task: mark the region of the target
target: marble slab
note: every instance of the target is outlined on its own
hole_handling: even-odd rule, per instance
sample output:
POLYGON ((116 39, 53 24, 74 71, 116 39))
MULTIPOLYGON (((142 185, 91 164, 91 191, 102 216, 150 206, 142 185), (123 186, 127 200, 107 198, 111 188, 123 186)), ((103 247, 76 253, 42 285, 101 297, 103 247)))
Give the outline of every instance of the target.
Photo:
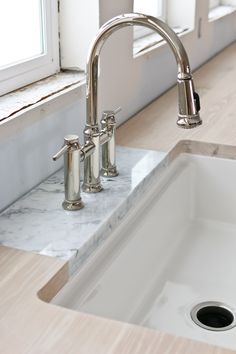
POLYGON ((58 172, 39 185, 2 212, 0 216, 0 244, 7 246, 35 252, 41 254, 58 257, 69 260, 71 274, 75 271, 94 250, 108 237, 110 233, 144 192, 155 174, 157 166, 164 160, 166 154, 154 151, 117 147, 117 164, 119 168, 119 176, 115 178, 102 179, 104 191, 96 194, 88 194, 82 193, 82 198, 86 206, 80 211, 69 212, 62 209, 61 204, 64 198, 63 169, 58 172))

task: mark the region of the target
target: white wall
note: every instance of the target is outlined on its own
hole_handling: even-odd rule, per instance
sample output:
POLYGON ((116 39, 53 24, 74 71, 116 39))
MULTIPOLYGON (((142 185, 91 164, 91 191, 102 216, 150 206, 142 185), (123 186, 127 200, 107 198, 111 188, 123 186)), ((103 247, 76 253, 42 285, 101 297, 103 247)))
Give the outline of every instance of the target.
MULTIPOLYGON (((17 119, 12 119, 2 124, 0 131, 0 162, 1 166, 0 181, 1 188, 0 209, 5 207, 59 168, 63 163, 62 159, 56 163, 51 160, 52 154, 56 152, 63 142, 64 135, 68 133, 78 133, 82 139, 82 132, 85 121, 85 84, 67 91, 63 97, 59 95, 46 101, 44 105, 36 105, 33 110, 26 110, 25 114, 18 115, 17 119)), ((111 109, 121 106, 122 110, 118 117, 118 124, 122 123, 176 83, 176 66, 174 56, 166 44, 160 46, 146 53, 133 58, 133 36, 131 28, 125 28, 112 35, 102 49, 99 83, 99 113, 104 109, 111 109)), ((216 21, 208 22, 207 16, 208 10, 208 4, 206 0, 198 0, 195 17, 195 30, 181 37, 189 56, 193 70, 236 39, 236 12, 226 16, 216 21), (202 24, 201 37, 197 36, 199 32, 198 25, 200 18, 202 24)), ((99 21, 100 25, 110 18, 123 12, 132 12, 132 0, 100 0, 100 16, 99 21)), ((196 89, 199 84, 195 82, 196 89)), ((177 98, 176 100, 176 113, 177 111, 177 98)))
POLYGON ((99 28, 99 19, 97 15, 99 11, 99 4, 97 0, 82 1, 74 0, 60 0, 60 37, 61 59, 61 65, 63 68, 74 69, 79 69, 86 70, 86 58, 90 43, 93 39, 95 34, 99 28))

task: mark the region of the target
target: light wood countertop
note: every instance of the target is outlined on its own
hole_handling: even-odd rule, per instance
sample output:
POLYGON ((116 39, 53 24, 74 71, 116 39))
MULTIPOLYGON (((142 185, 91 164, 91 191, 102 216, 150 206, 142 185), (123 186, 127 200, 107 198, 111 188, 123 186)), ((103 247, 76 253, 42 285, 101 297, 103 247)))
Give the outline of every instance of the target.
POLYGON ((53 258, 33 254, 4 247, 0 247, 0 352, 4 354, 123 354, 197 354, 230 354, 232 351, 219 348, 187 339, 174 337, 168 334, 136 326, 76 312, 47 303, 51 298, 66 281, 68 272, 67 266, 63 261, 53 258))
MULTIPOLYGON (((178 338, 168 334, 128 324, 80 313, 47 303, 68 280, 68 267, 66 263, 58 259, 38 255, 4 247, 0 247, 0 352, 4 354, 79 354, 191 354, 225 354, 233 352, 184 338, 178 338)), ((175 127, 175 123, 177 111, 177 100, 175 87, 168 92, 118 129, 118 143, 133 147, 162 150, 169 150, 181 139, 190 139, 236 145, 236 43, 209 62, 197 71, 194 76, 197 89, 201 96, 202 108, 201 112, 204 124, 201 128, 190 131, 185 131, 175 127)))

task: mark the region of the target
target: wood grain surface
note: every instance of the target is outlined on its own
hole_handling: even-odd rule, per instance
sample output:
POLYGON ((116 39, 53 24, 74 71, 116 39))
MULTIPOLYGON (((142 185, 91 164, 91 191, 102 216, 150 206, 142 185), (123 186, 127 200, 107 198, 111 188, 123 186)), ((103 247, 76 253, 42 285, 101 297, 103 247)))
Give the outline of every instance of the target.
POLYGON ((80 313, 50 304, 46 302, 57 292, 67 279, 68 273, 67 264, 61 260, 0 246, 0 354, 45 354, 49 353, 62 354, 151 354, 173 354, 204 354, 228 354, 233 352, 216 347, 182 338, 175 337, 168 334, 102 318, 80 313))

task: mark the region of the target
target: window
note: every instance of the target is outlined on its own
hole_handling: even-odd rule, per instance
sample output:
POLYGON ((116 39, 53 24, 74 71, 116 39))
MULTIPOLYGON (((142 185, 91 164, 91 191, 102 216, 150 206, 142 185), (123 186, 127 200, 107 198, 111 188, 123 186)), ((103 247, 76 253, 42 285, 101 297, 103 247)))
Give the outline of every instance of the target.
POLYGON ((236 1, 234 0, 209 0, 209 6, 208 19, 210 20, 214 20, 221 17, 226 15, 234 11, 236 6, 236 1))
POLYGON ((34 81, 50 75, 54 73, 58 70, 59 63, 57 17, 57 0, 8 0, 0 2, 0 42, 1 46, 0 67, 0 94, 3 94, 34 81))
MULTIPOLYGON (((195 14, 196 0, 188 0, 187 4, 185 0, 150 0, 146 1, 138 0, 133 0, 133 6, 135 12, 139 12, 157 17, 164 21, 174 30, 176 34, 180 35, 184 32, 194 29, 195 14), (186 10, 182 11, 183 7, 186 10)), ((157 45, 158 43, 163 42, 163 38, 158 34, 150 29, 146 29, 142 27, 134 27, 134 39, 133 52, 134 56, 157 45)))
MULTIPOLYGON (((134 12, 141 13, 143 13, 147 15, 151 15, 157 17, 158 17, 165 21, 166 20, 165 7, 165 1, 163 0, 144 0, 146 1, 140 0, 134 0, 133 8, 134 12)), ((135 28, 134 26, 134 39, 142 38, 143 37, 153 32, 151 30, 136 26, 135 28)))
POLYGON ((217 7, 220 6, 220 0, 209 0, 209 9, 212 9, 217 7))
POLYGON ((143 13, 148 15, 152 15, 158 17, 163 17, 164 15, 164 1, 162 0, 144 0, 146 1, 140 0, 134 0, 134 12, 138 12, 143 13))

